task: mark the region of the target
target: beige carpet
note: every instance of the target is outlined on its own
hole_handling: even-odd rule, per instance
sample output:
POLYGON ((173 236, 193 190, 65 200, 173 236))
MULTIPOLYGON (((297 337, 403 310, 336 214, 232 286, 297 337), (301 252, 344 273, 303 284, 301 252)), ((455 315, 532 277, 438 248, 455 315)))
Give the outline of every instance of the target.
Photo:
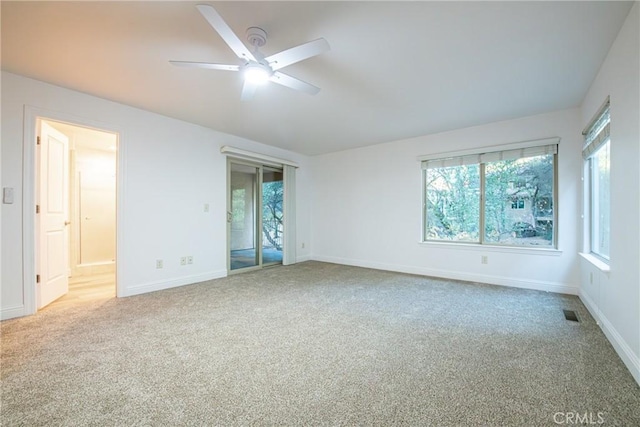
POLYGON ((130 298, 99 301, 80 307, 54 306, 30 317, 2 322, 1 416, 2 426, 108 425, 289 425, 552 426, 580 416, 605 425, 640 426, 640 389, 577 297, 502 287, 457 282, 314 262, 305 262, 130 298), (562 309, 576 310, 581 323, 566 321, 562 309))

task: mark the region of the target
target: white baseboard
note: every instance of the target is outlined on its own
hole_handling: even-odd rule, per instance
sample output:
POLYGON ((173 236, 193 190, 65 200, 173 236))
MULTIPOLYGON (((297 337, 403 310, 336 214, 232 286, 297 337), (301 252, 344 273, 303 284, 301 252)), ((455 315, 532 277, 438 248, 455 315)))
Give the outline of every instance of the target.
POLYGON ((580 299, 596 321, 607 338, 610 342, 625 365, 629 370, 636 381, 640 386, 640 357, 635 354, 623 338, 617 331, 610 321, 604 316, 593 300, 589 296, 586 292, 581 291, 579 295, 580 299))
POLYGON ((115 262, 105 262, 101 263, 85 264, 80 264, 76 266, 72 270, 72 276, 88 276, 100 274, 114 273, 116 268, 115 262))
POLYGON ((18 317, 21 317, 31 313, 26 313, 26 308, 23 304, 19 306, 4 308, 0 311, 0 320, 6 320, 18 317))
POLYGON ((575 295, 579 295, 579 287, 560 283, 513 278, 501 276, 477 274, 413 266, 399 265, 332 257, 320 256, 312 256, 314 260, 339 264, 412 274, 457 280, 490 284, 511 287, 545 291, 549 292, 575 295))
POLYGON ((312 259, 311 255, 307 255, 303 256, 298 256, 296 259, 296 261, 297 263, 309 261, 312 259))
POLYGON ((228 276, 226 270, 219 270, 202 274, 183 277, 173 279, 154 282, 126 287, 123 288, 122 297, 126 297, 172 288, 192 284, 224 277, 228 276))

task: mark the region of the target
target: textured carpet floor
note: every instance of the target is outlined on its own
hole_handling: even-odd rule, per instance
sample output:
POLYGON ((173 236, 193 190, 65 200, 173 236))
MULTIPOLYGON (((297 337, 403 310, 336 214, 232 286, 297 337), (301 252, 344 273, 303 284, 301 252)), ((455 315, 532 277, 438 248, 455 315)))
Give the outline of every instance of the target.
POLYGON ((551 426, 587 415, 605 425, 640 426, 640 389, 577 297, 527 290, 457 282, 315 262, 299 263, 134 297, 97 302, 81 307, 52 307, 30 317, 2 322, 1 414, 2 426, 69 425, 290 425, 551 426), (576 311, 581 323, 564 320, 563 308, 576 311))

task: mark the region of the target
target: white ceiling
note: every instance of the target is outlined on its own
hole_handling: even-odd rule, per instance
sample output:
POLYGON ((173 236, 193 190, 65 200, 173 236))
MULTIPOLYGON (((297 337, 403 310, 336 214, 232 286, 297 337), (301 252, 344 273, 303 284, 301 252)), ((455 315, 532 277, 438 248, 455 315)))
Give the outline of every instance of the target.
POLYGON ((268 42, 261 50, 266 56, 322 36, 329 42, 332 51, 282 69, 287 73, 323 88, 318 95, 312 96, 273 84, 260 88, 253 100, 240 102, 241 76, 234 72, 179 68, 168 64, 169 59, 237 64, 234 54, 194 7, 200 2, 1 2, 2 69, 296 152, 313 155, 579 106, 633 2, 593 1, 551 2, 310 2, 211 2, 241 39, 249 26, 259 26, 268 32, 268 42))

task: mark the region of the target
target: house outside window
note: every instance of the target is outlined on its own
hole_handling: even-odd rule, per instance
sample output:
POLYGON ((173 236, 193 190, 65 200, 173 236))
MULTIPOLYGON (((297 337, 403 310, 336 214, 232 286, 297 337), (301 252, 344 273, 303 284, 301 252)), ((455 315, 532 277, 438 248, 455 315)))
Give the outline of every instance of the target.
POLYGON ((427 156, 422 162, 423 174, 423 220, 424 228, 423 241, 434 241, 534 247, 557 247, 554 228, 556 213, 554 209, 556 174, 557 138, 554 144, 548 144, 549 140, 521 148, 500 150, 475 154, 452 155, 445 158, 431 158, 427 156))
POLYGON ((585 137, 585 142, 583 148, 583 157, 585 161, 585 198, 588 202, 588 219, 589 223, 588 234, 585 239, 589 244, 590 253, 608 262, 610 254, 610 178, 610 122, 609 99, 605 103, 595 118, 583 133, 585 137))

